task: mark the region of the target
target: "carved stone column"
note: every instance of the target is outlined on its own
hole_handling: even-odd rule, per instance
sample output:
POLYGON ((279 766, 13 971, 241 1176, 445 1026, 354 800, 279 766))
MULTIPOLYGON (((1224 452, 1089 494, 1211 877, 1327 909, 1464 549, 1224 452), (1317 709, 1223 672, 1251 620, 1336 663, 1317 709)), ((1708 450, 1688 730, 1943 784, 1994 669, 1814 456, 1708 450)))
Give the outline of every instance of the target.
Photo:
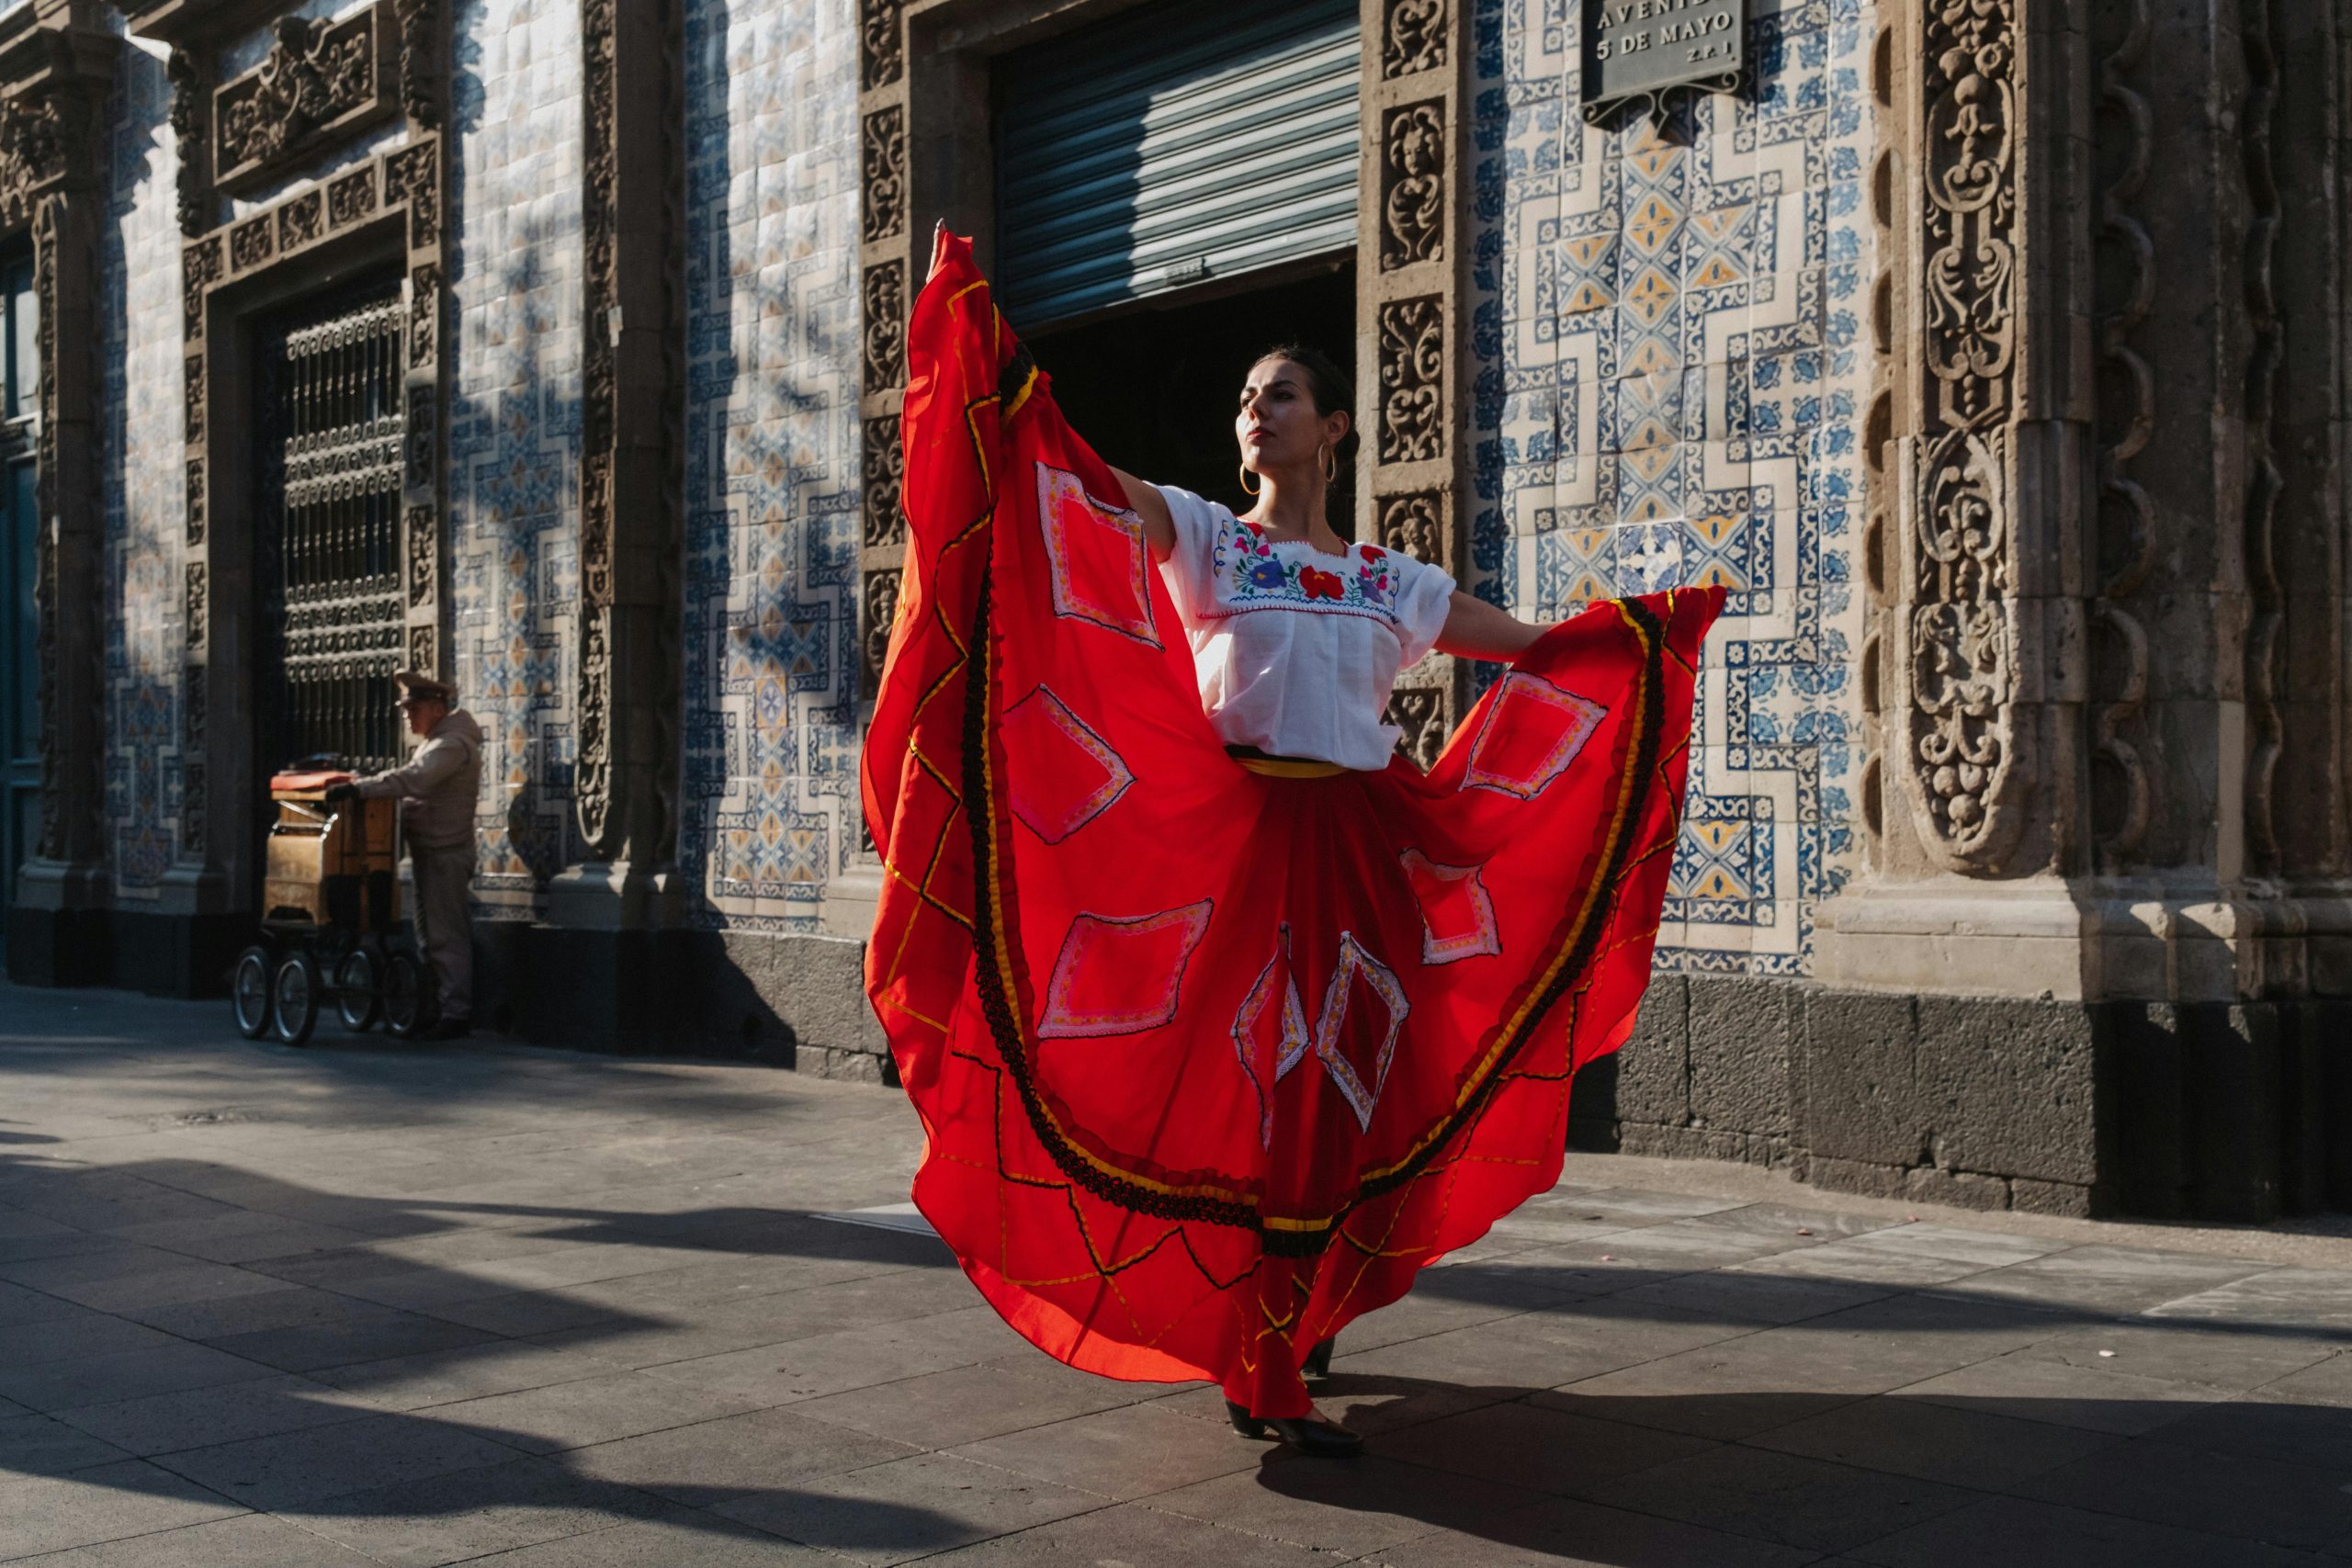
POLYGON ((0 229, 32 232, 39 318, 38 529, 35 588, 39 621, 37 689, 42 764, 39 840, 20 875, 17 904, 8 913, 7 959, 12 978, 47 984, 84 983, 99 978, 107 881, 102 816, 105 698, 101 602, 105 589, 103 517, 96 468, 101 386, 96 357, 97 226, 105 195, 100 182, 105 103, 118 46, 94 4, 39 0, 0 48, 0 229))
MULTIPOLYGON (((1467 449, 1472 359, 1465 283, 1469 246, 1467 170, 1469 46, 1461 0, 1364 0, 1363 7, 1362 145, 1358 276, 1358 536, 1442 566, 1459 579, 1466 571, 1474 467, 1467 449)), ((1464 706, 1467 668, 1434 653, 1400 676, 1387 716, 1405 731, 1400 745, 1425 767, 1433 761, 1464 706)))
POLYGON ((677 7, 656 0, 582 0, 584 73, 582 410, 577 750, 574 790, 583 855, 550 886, 549 923, 607 928, 658 923, 674 849, 680 731, 679 637, 684 323, 681 278, 684 84, 677 7))
POLYGON ((1862 676, 1877 743, 1865 780, 1870 874, 1825 910, 1820 967, 1825 978, 1894 989, 2085 996, 2083 922, 2065 878, 2086 865, 2086 510, 2092 434, 2086 76, 2080 0, 1906 0, 1890 12, 1877 65, 1885 149, 1873 180, 1883 248, 1876 324, 1884 371, 1866 431, 1873 493, 1864 560, 1872 607, 1862 676))

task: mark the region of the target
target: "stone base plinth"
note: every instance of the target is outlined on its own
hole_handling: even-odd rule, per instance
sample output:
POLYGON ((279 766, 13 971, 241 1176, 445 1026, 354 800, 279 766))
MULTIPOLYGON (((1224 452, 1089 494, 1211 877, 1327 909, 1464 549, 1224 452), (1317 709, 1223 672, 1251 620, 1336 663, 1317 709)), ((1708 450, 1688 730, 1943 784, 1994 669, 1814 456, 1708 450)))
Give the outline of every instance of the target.
POLYGON ((1653 983, 1634 1036, 1618 1055, 1590 1064, 1577 1077, 1572 1106, 1571 1146, 1633 1153, 1727 1158, 1788 1168, 1803 1179, 1838 1190, 1989 1209, 2245 1221, 2352 1204, 2352 1003, 2163 1004, 1894 995, 1773 979, 1662 975, 1653 983))

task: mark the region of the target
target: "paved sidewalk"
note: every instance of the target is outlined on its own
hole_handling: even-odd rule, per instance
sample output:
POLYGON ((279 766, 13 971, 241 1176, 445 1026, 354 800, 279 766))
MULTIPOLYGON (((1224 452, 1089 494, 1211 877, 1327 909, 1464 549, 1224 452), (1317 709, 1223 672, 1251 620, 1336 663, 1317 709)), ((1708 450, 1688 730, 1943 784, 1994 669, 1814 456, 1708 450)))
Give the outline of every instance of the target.
POLYGON ((757 1068, 600 1058, 496 1044, 411 1048, 333 1035, 301 1053, 236 1040, 224 1007, 0 987, 0 1559, 125 1568, 491 1562, 524 1568, 840 1562, 1495 1565, 1573 1562, 1657 1568, 1831 1563, 1931 1568, 2340 1564, 2352 1559, 2352 1253, 2342 1224, 2224 1234, 1972 1214, 1834 1198, 1753 1171, 1575 1156, 1567 1182, 1345 1337, 1325 1404, 1372 1434, 1361 1461, 1307 1461, 1231 1436, 1215 1391, 1116 1384, 1071 1372, 1026 1348, 991 1315, 931 1239, 815 1217, 902 1201, 919 1133, 897 1093, 757 1068))

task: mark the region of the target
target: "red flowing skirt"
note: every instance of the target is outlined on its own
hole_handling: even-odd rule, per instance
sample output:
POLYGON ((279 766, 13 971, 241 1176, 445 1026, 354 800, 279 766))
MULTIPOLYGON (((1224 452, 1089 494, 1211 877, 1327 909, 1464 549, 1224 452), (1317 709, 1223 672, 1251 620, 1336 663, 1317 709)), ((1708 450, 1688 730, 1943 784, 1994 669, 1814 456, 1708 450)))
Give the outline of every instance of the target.
POLYGON ((909 547, 864 773, 867 821, 889 873, 866 963, 869 992, 929 1138, 913 1198, 991 1303, 1034 1344, 1076 1367, 1135 1381, 1210 1380, 1263 1416, 1305 1412, 1299 1358, 1559 1176, 1574 1068, 1623 1042, 1643 990, 1679 823, 1697 659, 1721 592, 1681 592, 1599 604, 1547 632, 1473 708, 1427 776, 1408 762, 1323 778, 1262 777, 1228 758, 1202 712, 1184 634, 1115 478, 1062 422, 1045 380, 998 313, 963 242, 950 238, 914 312, 903 429, 909 547))

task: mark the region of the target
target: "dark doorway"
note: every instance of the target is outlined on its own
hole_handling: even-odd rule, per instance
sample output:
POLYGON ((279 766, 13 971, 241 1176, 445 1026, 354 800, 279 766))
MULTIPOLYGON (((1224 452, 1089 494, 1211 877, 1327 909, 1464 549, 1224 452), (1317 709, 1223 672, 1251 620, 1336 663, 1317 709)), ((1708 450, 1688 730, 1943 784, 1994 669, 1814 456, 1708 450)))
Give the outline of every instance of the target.
MULTIPOLYGON (((1279 343, 1295 340, 1318 349, 1352 374, 1355 353, 1355 274, 1351 260, 1331 270, 1203 300, 1196 295, 1166 296, 1074 327, 1049 330, 1028 339, 1036 358, 1052 378, 1055 398, 1073 428, 1108 462, 1140 478, 1182 487, 1241 511, 1250 504, 1240 488, 1233 418, 1241 384, 1258 352, 1279 343)), ((1344 463, 1329 501, 1329 519, 1342 536, 1353 537, 1352 469, 1344 463)))

